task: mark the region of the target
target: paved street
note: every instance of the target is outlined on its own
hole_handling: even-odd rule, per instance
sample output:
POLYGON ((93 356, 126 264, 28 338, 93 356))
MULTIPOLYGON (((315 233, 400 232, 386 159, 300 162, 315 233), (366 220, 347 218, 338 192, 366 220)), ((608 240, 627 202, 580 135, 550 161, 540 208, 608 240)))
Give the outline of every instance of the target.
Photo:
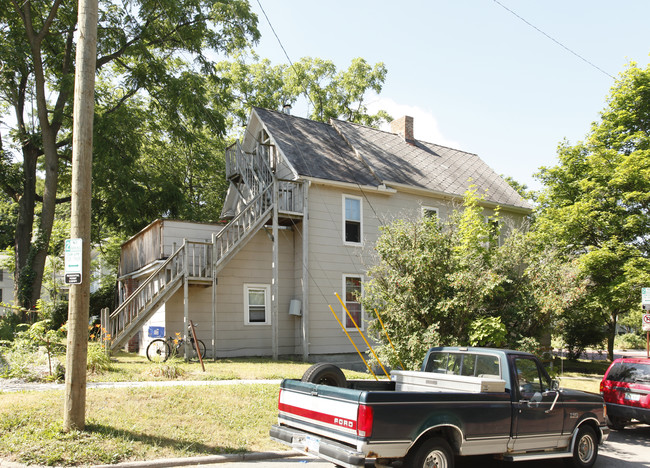
MULTIPOLYGON (((640 426, 622 431, 612 431, 606 444, 600 447, 599 457, 593 468, 650 468, 650 426, 640 424, 640 426)), ((564 460, 552 460, 529 462, 520 462, 515 464, 494 460, 489 457, 465 457, 457 459, 456 468, 561 468, 565 466, 564 460)), ((227 463, 201 466, 216 468, 278 468, 282 466, 307 466, 311 468, 334 468, 333 464, 305 457, 254 462, 227 463)))

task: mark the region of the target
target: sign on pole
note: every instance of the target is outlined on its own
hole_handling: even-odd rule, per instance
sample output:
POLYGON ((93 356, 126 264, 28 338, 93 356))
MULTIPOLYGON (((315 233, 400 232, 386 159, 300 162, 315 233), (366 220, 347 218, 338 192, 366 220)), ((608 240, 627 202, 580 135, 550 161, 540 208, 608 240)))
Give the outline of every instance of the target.
POLYGON ((65 239, 65 258, 64 281, 67 284, 80 284, 82 279, 82 238, 78 238, 74 239, 65 239))
POLYGON ((643 317, 642 327, 643 331, 650 331, 650 314, 644 314, 643 317))
POLYGON ((642 310, 650 310, 650 287, 648 288, 642 288, 642 310))

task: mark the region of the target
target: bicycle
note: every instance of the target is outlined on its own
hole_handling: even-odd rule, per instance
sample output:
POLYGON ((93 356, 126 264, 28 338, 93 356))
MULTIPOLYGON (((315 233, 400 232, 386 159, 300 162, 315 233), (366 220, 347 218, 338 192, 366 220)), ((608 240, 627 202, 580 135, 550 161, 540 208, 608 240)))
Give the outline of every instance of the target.
MULTIPOLYGON (((151 341, 147 347, 146 354, 149 361, 154 362, 165 362, 171 356, 183 355, 184 351, 185 339, 177 332, 175 337, 169 336, 165 338, 159 338, 151 341)), ((189 338, 191 346, 189 359, 198 359, 197 348, 191 333, 189 338)), ((198 348, 200 352, 201 359, 205 358, 206 346, 202 340, 197 339, 198 348)))

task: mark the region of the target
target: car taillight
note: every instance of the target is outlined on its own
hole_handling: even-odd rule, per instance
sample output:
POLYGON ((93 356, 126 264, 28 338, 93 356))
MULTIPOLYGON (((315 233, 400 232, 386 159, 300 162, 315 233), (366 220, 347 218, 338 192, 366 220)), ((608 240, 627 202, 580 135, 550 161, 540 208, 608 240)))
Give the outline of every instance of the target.
POLYGON ((372 429, 374 413, 372 406, 359 405, 358 409, 357 420, 357 435, 360 437, 370 437, 372 433, 372 429))

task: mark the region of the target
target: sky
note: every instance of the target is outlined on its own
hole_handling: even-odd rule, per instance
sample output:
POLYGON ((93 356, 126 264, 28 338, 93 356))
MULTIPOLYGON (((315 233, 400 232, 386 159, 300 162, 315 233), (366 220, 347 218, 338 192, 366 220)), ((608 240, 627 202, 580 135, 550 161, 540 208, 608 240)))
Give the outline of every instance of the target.
MULTIPOLYGON (((259 19, 260 41, 254 48, 259 55, 277 65, 309 56, 333 61, 339 70, 347 69, 354 58, 361 57, 371 64, 383 62, 388 72, 381 94, 367 96, 370 111, 384 109, 395 118, 405 115, 413 116, 415 138, 477 154, 499 174, 509 176, 533 189, 543 187, 534 176, 540 167, 557 165, 557 146, 565 140, 572 144, 584 140, 593 122, 597 121, 616 78, 632 62, 645 69, 650 60, 650 1, 646 0, 537 0, 332 0, 325 2, 310 0, 249 0, 259 19)), ((306 117, 306 109, 295 108, 291 113, 306 117)))

